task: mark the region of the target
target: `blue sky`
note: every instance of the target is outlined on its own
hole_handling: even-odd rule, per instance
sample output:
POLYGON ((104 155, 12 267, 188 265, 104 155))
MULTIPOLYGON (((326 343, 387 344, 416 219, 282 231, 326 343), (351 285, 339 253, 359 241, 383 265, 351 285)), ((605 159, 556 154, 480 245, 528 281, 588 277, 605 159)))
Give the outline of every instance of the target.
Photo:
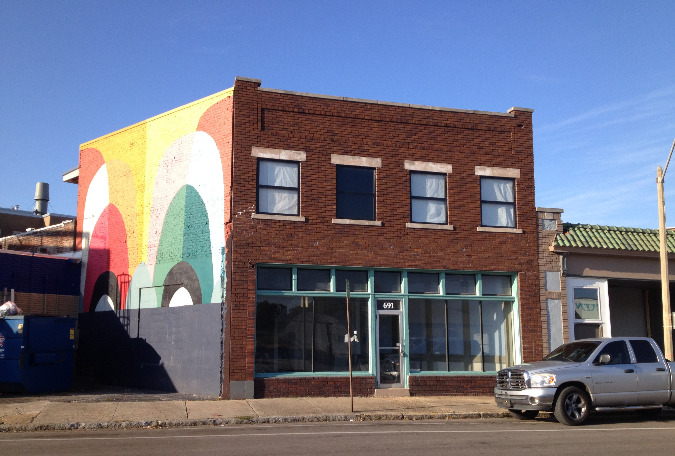
MULTIPOLYGON (((78 165, 78 148, 82 143, 232 86, 236 75, 261 79, 264 87, 314 93, 455 108, 504 112, 513 106, 534 108, 536 206, 564 208, 563 220, 570 222, 654 228, 658 226, 655 177, 658 164, 664 166, 675 136, 675 2, 669 1, 290 1, 109 1, 1 0, 0 5, 0 206, 32 210, 36 181, 50 183, 50 212, 76 214, 77 187, 62 182, 62 173, 78 165)), ((675 223, 675 187, 675 169, 669 170, 665 184, 668 225, 675 223)))

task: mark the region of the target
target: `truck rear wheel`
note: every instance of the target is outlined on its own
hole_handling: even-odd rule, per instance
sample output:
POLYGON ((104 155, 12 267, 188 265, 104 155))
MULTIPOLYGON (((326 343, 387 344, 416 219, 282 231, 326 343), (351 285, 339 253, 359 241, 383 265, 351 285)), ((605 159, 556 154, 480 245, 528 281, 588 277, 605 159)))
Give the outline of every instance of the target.
POLYGON ((588 394, 583 390, 575 386, 568 386, 561 391, 556 402, 554 409, 554 417, 561 423, 567 425, 581 425, 587 418, 590 410, 590 400, 588 394))
POLYGON ((535 410, 524 410, 510 409, 508 410, 512 417, 522 420, 528 420, 533 419, 537 417, 539 413, 539 411, 535 410))

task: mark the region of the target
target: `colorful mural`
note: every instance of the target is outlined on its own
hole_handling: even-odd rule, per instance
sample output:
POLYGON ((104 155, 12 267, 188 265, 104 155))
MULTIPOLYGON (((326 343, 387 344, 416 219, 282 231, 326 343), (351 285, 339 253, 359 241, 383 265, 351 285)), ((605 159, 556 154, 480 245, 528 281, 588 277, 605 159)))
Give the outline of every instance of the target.
POLYGON ((179 306, 222 301, 222 256, 225 243, 225 223, 230 218, 226 200, 226 186, 229 181, 229 159, 231 139, 231 112, 233 88, 81 145, 80 156, 78 222, 82 236, 81 310, 85 312, 134 308, 179 306))

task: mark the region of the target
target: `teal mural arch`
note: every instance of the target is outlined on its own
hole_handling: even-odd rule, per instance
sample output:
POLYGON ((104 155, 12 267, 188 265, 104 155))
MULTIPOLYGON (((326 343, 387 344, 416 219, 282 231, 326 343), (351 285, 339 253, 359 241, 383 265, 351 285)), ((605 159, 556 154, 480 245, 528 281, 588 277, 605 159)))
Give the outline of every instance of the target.
MULTIPOLYGON (((190 265, 198 278, 201 296, 208 297, 212 296, 214 286, 212 248, 210 243, 211 237, 208 213, 206 206, 198 191, 190 185, 186 185, 180 188, 172 200, 163 223, 158 247, 156 264, 154 269, 153 286, 164 285, 167 276, 174 266, 183 261, 190 265)), ((156 287, 157 302, 161 304, 163 292, 162 286, 156 287)))
POLYGON ((159 307, 156 298, 156 293, 152 291, 153 285, 151 275, 145 263, 140 263, 134 271, 127 295, 127 309, 135 309, 139 308, 139 298, 140 300, 140 308, 154 308, 159 307))

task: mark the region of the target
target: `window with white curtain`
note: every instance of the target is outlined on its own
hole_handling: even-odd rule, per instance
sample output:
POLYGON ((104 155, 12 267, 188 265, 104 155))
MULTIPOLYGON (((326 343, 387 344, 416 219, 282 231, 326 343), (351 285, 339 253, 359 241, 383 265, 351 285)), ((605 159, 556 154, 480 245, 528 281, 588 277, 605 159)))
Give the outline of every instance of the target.
POLYGON ((411 221, 416 223, 447 224, 446 178, 445 174, 430 173, 411 171, 410 176, 411 200, 411 221))
POLYGON ((482 226, 516 228, 515 202, 515 180, 508 178, 481 177, 481 202, 482 226))
POLYGON ((263 214, 294 215, 299 215, 299 163, 294 161, 290 161, 259 159, 258 164, 257 207, 257 212, 263 214))

